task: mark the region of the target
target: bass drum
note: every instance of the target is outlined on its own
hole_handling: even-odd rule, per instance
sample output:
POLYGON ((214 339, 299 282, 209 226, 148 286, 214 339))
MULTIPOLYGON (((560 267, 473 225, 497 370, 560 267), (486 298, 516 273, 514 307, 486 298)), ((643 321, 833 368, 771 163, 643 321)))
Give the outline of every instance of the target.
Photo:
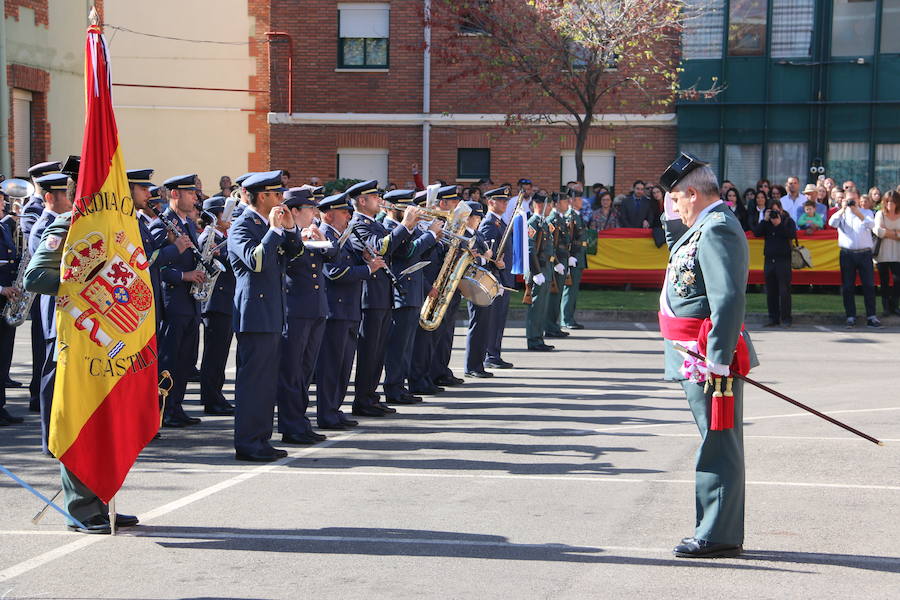
POLYGON ((484 268, 474 265, 470 265, 459 284, 458 288, 461 294, 474 304, 478 306, 489 306, 502 292, 502 287, 494 275, 484 268))

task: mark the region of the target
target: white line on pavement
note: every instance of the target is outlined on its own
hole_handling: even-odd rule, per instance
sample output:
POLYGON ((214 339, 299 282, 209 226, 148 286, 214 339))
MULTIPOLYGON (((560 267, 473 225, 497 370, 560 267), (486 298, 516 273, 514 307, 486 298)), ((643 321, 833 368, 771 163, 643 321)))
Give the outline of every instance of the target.
MULTIPOLYGON (((287 457, 278 461, 246 470, 229 479, 205 488, 143 514, 141 518, 143 522, 147 522, 238 484, 288 464, 297 459, 356 435, 356 432, 334 437, 316 446, 290 453, 287 457)), ((26 560, 0 571, 0 583, 9 580, 83 548, 106 539, 111 536, 87 536, 26 560)))

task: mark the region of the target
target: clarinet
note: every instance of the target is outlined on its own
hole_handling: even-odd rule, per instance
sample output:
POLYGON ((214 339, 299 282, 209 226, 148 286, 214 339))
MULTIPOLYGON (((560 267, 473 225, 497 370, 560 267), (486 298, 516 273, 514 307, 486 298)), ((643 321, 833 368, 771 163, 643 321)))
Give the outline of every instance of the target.
MULTIPOLYGON (((209 261, 204 260, 203 255, 188 235, 187 238, 190 243, 189 248, 197 261, 197 266, 203 270, 207 278, 220 273, 225 270, 224 267, 211 257, 209 261)), ((163 224, 168 231, 178 238, 186 235, 179 226, 175 224, 163 216, 159 209, 152 204, 148 204, 148 208, 163 224)))
MULTIPOLYGON (((370 244, 364 240, 360 234, 356 231, 355 227, 351 228, 351 232, 354 236, 363 246, 373 258, 378 256, 376 249, 370 244)), ((401 296, 405 296, 405 290, 401 287, 399 282, 394 274, 387 265, 383 269, 394 287, 401 296)))

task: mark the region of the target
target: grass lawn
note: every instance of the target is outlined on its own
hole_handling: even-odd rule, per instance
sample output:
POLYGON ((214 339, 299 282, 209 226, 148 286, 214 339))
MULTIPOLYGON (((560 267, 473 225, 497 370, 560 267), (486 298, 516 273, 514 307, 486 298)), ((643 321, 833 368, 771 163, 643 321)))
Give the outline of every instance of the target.
MULTIPOLYGON (((644 310, 653 311, 658 310, 660 292, 656 290, 640 290, 626 291, 619 289, 582 289, 578 297, 577 308, 581 310, 644 310)), ((843 306, 840 294, 810 293, 793 293, 792 298, 792 313, 797 314, 825 314, 844 315, 843 306)), ((765 293, 747 293, 747 313, 767 313, 765 293)), ((522 291, 513 294, 510 305, 514 308, 521 306, 522 291)), ((861 315, 865 314, 861 295, 857 295, 857 312, 861 315)))

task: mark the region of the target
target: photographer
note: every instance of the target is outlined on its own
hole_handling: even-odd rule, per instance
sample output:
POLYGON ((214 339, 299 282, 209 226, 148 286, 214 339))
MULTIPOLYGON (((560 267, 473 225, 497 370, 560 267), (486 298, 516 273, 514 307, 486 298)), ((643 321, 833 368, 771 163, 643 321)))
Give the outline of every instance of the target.
POLYGON ((867 326, 878 329, 882 326, 876 315, 873 256, 873 243, 872 232, 874 225, 873 216, 862 211, 858 205, 855 189, 848 189, 841 203, 841 207, 828 219, 829 226, 838 229, 838 242, 840 249, 840 266, 842 282, 842 292, 847 328, 856 327, 855 280, 858 272, 863 291, 867 318, 867 326))
POLYGON ((764 272, 769 320, 765 327, 773 327, 780 324, 787 328, 792 325, 791 306, 791 243, 796 237, 796 224, 778 200, 773 200, 766 211, 762 220, 753 227, 754 236, 764 238, 764 272))

